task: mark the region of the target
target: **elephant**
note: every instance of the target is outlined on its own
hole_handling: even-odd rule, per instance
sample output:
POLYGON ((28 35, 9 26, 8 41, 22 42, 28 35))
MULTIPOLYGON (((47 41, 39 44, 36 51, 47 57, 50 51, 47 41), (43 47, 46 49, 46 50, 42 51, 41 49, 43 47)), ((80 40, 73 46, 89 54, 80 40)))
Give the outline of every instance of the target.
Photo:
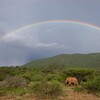
POLYGON ((67 79, 66 77, 65 83, 65 87, 67 83, 70 87, 71 86, 74 85, 72 86, 78 85, 78 79, 74 77, 68 77, 67 79))

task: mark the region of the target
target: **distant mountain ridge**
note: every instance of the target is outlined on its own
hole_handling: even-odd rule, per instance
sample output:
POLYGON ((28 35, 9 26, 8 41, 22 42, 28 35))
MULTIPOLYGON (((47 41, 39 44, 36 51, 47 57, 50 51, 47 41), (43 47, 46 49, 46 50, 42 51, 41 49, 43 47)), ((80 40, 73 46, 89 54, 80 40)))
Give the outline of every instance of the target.
POLYGON ((51 65, 52 64, 58 64, 59 66, 72 67, 84 67, 89 68, 87 67, 92 68, 100 69, 100 53, 92 53, 88 54, 63 54, 52 57, 47 58, 43 59, 35 60, 28 63, 22 66, 25 67, 37 67, 35 68, 42 67, 47 67, 51 65))

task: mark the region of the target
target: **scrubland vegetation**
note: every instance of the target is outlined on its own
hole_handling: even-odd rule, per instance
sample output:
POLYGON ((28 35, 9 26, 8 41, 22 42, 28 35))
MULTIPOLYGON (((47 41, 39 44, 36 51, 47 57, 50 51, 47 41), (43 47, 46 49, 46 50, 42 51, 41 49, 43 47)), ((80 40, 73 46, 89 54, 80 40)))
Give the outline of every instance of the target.
POLYGON ((29 96, 33 95, 37 98, 55 98, 64 97, 65 95, 65 89, 69 86, 65 87, 64 82, 66 78, 66 77, 73 76, 77 78, 79 82, 79 85, 75 87, 73 87, 73 91, 81 92, 85 92, 97 95, 98 96, 100 96, 100 75, 100 71, 92 69, 82 68, 61 68, 63 69, 55 67, 57 66, 52 65, 50 68, 37 68, 15 67, 0 67, 0 96, 11 95, 24 96, 22 95, 28 94, 29 96))
POLYGON ((33 63, 33 62, 27 64, 23 66, 19 66, 13 67, 14 66, 8 67, 0 67, 0 96, 10 96, 8 95, 15 96, 21 96, 26 95, 30 97, 40 98, 45 99, 43 98, 53 99, 51 100, 55 99, 59 100, 61 98, 64 100, 68 100, 64 98, 69 96, 68 90, 66 93, 66 91, 69 87, 64 85, 66 84, 64 82, 67 77, 75 77, 78 79, 79 85, 71 88, 72 91, 75 92, 83 93, 92 94, 96 96, 100 97, 100 71, 98 66, 100 61, 99 59, 100 57, 96 55, 98 54, 87 55, 87 60, 85 60, 86 63, 88 67, 85 67, 81 66, 83 62, 84 61, 82 61, 85 55, 82 55, 83 58, 80 57, 80 54, 76 55, 73 55, 73 58, 72 55, 67 55, 67 57, 64 55, 59 56, 44 60, 35 61, 34 64, 33 63), (94 66, 91 67, 90 60, 91 59, 92 59, 91 62, 94 66), (64 64, 65 63, 65 59, 67 59, 67 62, 68 63, 64 64), (75 61, 74 61, 75 59, 79 59, 75 61), (77 67, 78 65, 80 67, 77 67), (78 62, 80 61, 81 63, 78 62), (97 62, 96 60, 97 58, 97 62), (31 66, 33 65, 33 67, 31 66), (75 66, 76 64, 77 66, 75 66))

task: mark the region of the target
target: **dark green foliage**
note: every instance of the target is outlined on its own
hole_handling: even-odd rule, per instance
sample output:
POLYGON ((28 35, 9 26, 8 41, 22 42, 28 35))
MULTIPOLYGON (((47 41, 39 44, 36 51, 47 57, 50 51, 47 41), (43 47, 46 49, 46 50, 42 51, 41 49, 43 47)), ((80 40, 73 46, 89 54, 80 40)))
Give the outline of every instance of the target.
POLYGON ((60 96, 61 96, 63 91, 61 86, 60 83, 59 83, 55 81, 51 82, 37 82, 32 86, 33 92, 34 90, 35 95, 41 98, 54 98, 60 96))
POLYGON ((96 77, 96 78, 90 81, 88 81, 84 83, 82 83, 82 86, 87 90, 90 92, 99 92, 100 94, 100 77, 96 77))
POLYGON ((45 77, 43 73, 39 70, 32 70, 31 72, 27 72, 21 75, 21 77, 22 77, 29 81, 30 82, 38 81, 42 81, 44 78, 45 77))
POLYGON ((1 88, 0 91, 0 96, 6 95, 10 95, 9 94, 14 96, 15 95, 19 96, 23 95, 27 93, 30 93, 30 90, 26 88, 20 88, 22 87, 18 88, 1 88))
POLYGON ((54 74, 50 74, 46 75, 47 76, 43 79, 46 81, 51 81, 55 79, 56 75, 54 74))
POLYGON ((47 68, 48 66, 52 67, 52 65, 54 65, 54 69, 53 67, 54 70, 57 64, 57 68, 60 69, 62 67, 70 68, 71 67, 76 67, 77 69, 77 65, 79 67, 83 67, 87 68, 88 67, 89 68, 100 69, 100 53, 92 53, 90 54, 67 54, 59 55, 54 57, 43 59, 38 60, 30 62, 30 63, 23 65, 23 67, 31 67, 38 68, 42 67, 43 69, 43 67, 47 68))
POLYGON ((28 93, 32 93, 34 92, 36 96, 45 98, 54 98, 54 97, 62 95, 62 91, 64 95, 64 93, 61 86, 65 87, 64 86, 64 82, 67 77, 69 77, 73 76, 77 78, 80 83, 78 87, 74 88, 75 91, 81 91, 85 90, 88 91, 100 92, 100 84, 99 86, 100 80, 100 72, 99 67, 97 67, 98 69, 97 71, 95 67, 100 65, 98 61, 99 57, 99 54, 91 54, 85 55, 75 54, 73 55, 62 55, 47 59, 38 61, 37 62, 33 64, 34 63, 31 63, 32 67, 30 67, 30 64, 25 65, 25 67, 18 67, 20 66, 14 67, 0 67, 0 95, 11 94, 22 95, 28 93), (85 65, 90 67, 87 68, 84 68, 85 65), (94 66, 95 70, 91 68, 94 64, 94 66), (79 67, 73 66, 75 65, 79 65, 79 67), (36 64, 35 67, 33 65, 36 64), (91 64, 92 66, 90 66, 91 64), (76 59, 78 60, 75 60, 76 59), (72 68, 69 68, 70 67, 72 68))
POLYGON ((0 67, 0 81, 2 81, 8 76, 13 76, 25 73, 27 69, 26 68, 16 67, 0 67))
POLYGON ((85 91, 84 87, 83 87, 80 85, 79 85, 74 88, 72 89, 75 91, 80 92, 85 91))
POLYGON ((60 63, 54 63, 50 64, 47 68, 44 68, 48 70, 47 71, 54 73, 58 71, 60 71, 66 67, 63 65, 59 62, 60 63))
POLYGON ((87 82, 85 81, 94 79, 95 75, 95 70, 91 69, 93 70, 89 69, 75 68, 71 69, 69 69, 62 71, 63 78, 67 79, 65 78, 70 77, 76 77, 77 78, 79 83, 82 82, 87 82))
POLYGON ((4 80, 8 75, 15 75, 14 70, 14 68, 10 67, 0 67, 0 81, 4 80))

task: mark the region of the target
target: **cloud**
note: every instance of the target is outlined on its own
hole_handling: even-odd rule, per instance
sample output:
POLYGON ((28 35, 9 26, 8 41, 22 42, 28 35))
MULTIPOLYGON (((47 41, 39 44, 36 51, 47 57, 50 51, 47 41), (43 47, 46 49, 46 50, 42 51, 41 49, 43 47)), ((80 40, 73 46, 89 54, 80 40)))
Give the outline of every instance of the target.
MULTIPOLYGON (((66 53, 79 53, 96 52, 100 51, 100 31, 97 31, 92 29, 88 27, 83 26, 74 24, 62 23, 51 23, 49 24, 43 24, 36 27, 33 27, 29 29, 26 29, 20 32, 16 32, 16 34, 9 35, 9 37, 4 39, 2 42, 0 39, 0 60, 0 65, 11 65, 15 64, 15 65, 19 64, 23 64, 31 60, 36 59, 43 57, 53 56, 57 54, 66 53)), ((82 0, 73 0, 73 4, 71 0, 60 0, 31 0, 0 0, 0 38, 1 40, 3 38, 2 37, 10 32, 27 25, 41 21, 54 20, 68 20, 70 19, 77 20, 98 25, 100 25, 100 13, 98 13, 100 8, 100 0, 87 0, 80 1, 82 0), (90 6, 90 1, 91 1, 92 4, 90 6)))
POLYGON ((47 47, 58 46, 58 43, 48 43, 50 44, 42 43, 38 43, 34 45, 36 46, 34 47, 47 47))
POLYGON ((0 65, 21 65, 34 59, 42 58, 44 57, 53 56, 54 54, 58 54, 57 50, 59 47, 59 50, 61 46, 59 44, 55 43, 48 43, 50 44, 42 43, 38 43, 33 46, 33 47, 25 45, 24 43, 24 45, 19 42, 20 43, 16 42, 16 44, 14 41, 10 42, 12 41, 8 42, 3 41, 1 42, 0 43, 0 65))
POLYGON ((23 44, 21 45, 31 48, 37 48, 42 47, 47 48, 57 46, 59 46, 59 44, 55 42, 47 43, 43 43, 43 42, 39 40, 39 38, 31 34, 30 36, 26 34, 25 35, 19 34, 15 34, 13 35, 12 35, 4 40, 2 40, 6 43, 9 43, 14 45, 18 44, 19 45, 23 44))
POLYGON ((51 29, 47 29, 47 32, 52 32, 52 30, 51 29))
POLYGON ((87 53, 100 51, 100 32, 90 28, 88 30, 87 27, 84 27, 76 25, 71 25, 52 23, 54 24, 49 24, 37 26, 37 28, 33 28, 24 30, 15 34, 8 35, 10 36, 6 38, 1 41, 0 42, 0 65, 20 65, 30 61, 36 59, 53 56, 55 55, 67 53, 87 53), (48 32, 47 33, 47 29, 51 29, 53 31, 48 32))

